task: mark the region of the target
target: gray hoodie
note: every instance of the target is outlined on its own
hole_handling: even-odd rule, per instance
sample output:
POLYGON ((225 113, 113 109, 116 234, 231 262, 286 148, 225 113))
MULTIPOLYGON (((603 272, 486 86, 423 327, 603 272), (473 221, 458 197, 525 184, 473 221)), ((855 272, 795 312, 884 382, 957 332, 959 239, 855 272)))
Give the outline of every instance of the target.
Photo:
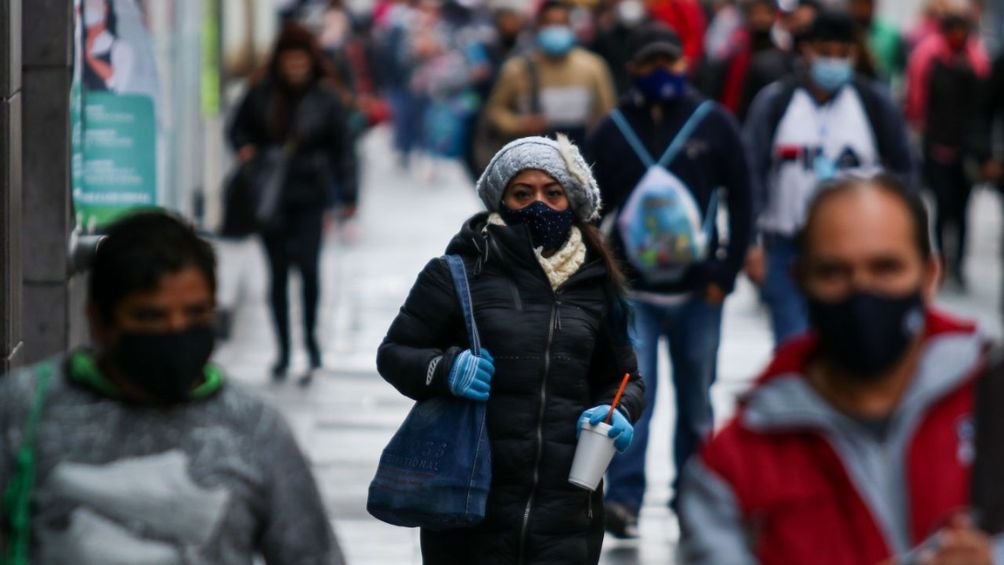
MULTIPOLYGON (((209 397, 162 409, 115 400, 67 379, 65 358, 51 361, 52 373, 35 441, 37 465, 36 480, 31 499, 31 562, 45 564, 104 565, 127 564, 172 565, 179 564, 246 565, 261 555, 268 564, 340 565, 344 562, 312 474, 287 425, 279 413, 242 388, 228 384, 209 397)), ((14 462, 35 395, 38 365, 0 379, 0 489, 6 490, 14 472, 14 462)), ((10 543, 10 517, 6 510, 0 518, 0 548, 10 543)))

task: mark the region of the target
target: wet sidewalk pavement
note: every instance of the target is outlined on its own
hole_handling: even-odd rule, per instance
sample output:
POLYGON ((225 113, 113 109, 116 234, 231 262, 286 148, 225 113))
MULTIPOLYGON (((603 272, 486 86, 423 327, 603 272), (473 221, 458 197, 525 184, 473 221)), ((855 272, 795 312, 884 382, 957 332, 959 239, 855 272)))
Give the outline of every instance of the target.
MULTIPOLYGON (((266 298, 267 283, 264 259, 256 242, 220 244, 221 285, 237 302, 230 339, 219 348, 217 360, 234 379, 272 399, 287 416, 311 461, 350 565, 404 565, 420 563, 418 531, 388 526, 370 517, 365 510, 366 495, 380 452, 413 404, 379 377, 375 369, 376 349, 420 270, 431 258, 439 256, 464 219, 480 209, 480 202, 457 166, 437 166, 435 178, 420 164, 411 174, 397 171, 386 131, 377 131, 365 140, 366 179, 358 221, 331 235, 323 257, 322 308, 319 333, 325 352, 325 369, 308 389, 297 386, 296 379, 307 364, 298 331, 299 309, 298 284, 291 285, 294 335, 293 371, 285 384, 272 384, 267 376, 275 355, 266 298)), ((642 539, 631 543, 606 539, 602 565, 662 565, 673 563, 679 528, 666 507, 670 492, 671 386, 660 386, 648 463, 650 485, 641 519, 642 539)), ((727 301, 720 354, 719 381, 712 390, 718 423, 733 410, 734 400, 768 359, 771 343, 765 316, 750 285, 742 280, 738 292, 727 301)), ((1000 207, 996 195, 981 191, 973 198, 972 211, 976 217, 969 270, 971 285, 968 295, 948 294, 943 300, 953 311, 979 317, 993 334, 1001 335, 998 311, 1000 207)))

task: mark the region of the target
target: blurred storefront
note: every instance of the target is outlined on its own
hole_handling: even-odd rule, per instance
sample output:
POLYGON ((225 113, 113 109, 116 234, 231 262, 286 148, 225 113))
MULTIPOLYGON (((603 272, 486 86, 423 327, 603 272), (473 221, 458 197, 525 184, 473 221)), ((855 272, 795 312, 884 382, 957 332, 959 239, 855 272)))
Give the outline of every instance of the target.
POLYGON ((78 229, 85 234, 100 230, 100 226, 127 209, 154 205, 174 209, 211 230, 218 216, 219 189, 230 159, 223 143, 223 126, 229 107, 246 78, 263 62, 276 28, 275 6, 255 0, 79 0, 77 27, 78 45, 72 107, 73 118, 74 200, 78 229), (94 38, 98 26, 103 28, 98 39, 94 38))

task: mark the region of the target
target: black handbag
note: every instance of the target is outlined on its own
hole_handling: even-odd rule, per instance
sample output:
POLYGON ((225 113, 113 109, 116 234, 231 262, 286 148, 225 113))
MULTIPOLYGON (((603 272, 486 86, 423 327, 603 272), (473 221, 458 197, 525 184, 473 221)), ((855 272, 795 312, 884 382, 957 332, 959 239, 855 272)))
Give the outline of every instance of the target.
POLYGON ((227 177, 224 182, 223 195, 223 219, 218 232, 221 237, 238 239, 250 236, 257 232, 257 223, 255 217, 255 208, 250 186, 243 165, 238 165, 227 177))
POLYGON ((224 211, 222 224, 219 233, 222 238, 242 238, 274 228, 281 221, 280 208, 281 197, 286 178, 289 157, 294 149, 291 145, 265 149, 248 162, 238 164, 226 179, 223 193, 224 199, 224 211))

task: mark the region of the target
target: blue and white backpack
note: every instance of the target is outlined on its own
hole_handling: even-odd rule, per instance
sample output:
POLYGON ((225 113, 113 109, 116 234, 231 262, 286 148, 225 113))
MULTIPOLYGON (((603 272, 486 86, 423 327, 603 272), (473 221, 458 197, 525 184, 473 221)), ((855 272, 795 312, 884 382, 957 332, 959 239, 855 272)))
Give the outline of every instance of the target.
POLYGON ((713 192, 707 215, 702 221, 700 207, 689 189, 678 177, 667 169, 702 121, 714 107, 714 102, 706 101, 701 104, 684 125, 660 159, 656 162, 619 110, 615 110, 611 117, 640 160, 647 166, 647 172, 636 185, 618 217, 617 223, 628 261, 649 281, 655 283, 676 282, 682 278, 688 267, 706 259, 713 234, 717 214, 718 192, 713 192))

